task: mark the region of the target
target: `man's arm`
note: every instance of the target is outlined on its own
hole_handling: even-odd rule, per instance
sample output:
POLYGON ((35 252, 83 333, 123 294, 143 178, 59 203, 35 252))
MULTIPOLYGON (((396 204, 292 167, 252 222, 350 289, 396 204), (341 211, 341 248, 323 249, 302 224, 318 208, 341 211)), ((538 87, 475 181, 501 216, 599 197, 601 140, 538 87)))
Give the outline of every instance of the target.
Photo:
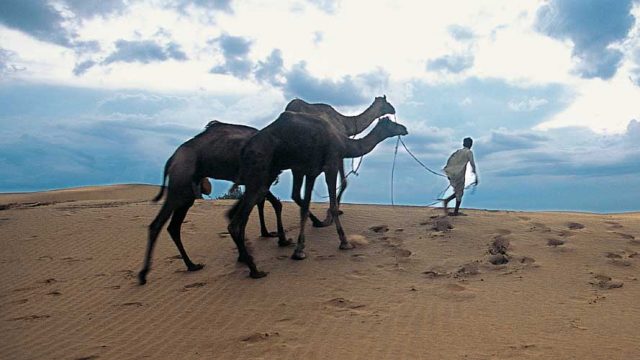
POLYGON ((476 167, 473 154, 470 150, 469 152, 469 161, 472 168, 472 172, 474 173, 475 177, 475 183, 477 186, 478 182, 478 177, 476 169, 476 167))

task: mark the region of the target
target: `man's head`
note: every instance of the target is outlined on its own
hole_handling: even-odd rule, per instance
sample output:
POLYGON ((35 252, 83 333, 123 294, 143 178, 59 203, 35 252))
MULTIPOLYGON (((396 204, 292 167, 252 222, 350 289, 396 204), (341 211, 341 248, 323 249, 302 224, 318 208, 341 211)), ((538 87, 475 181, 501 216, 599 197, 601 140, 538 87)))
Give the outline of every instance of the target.
POLYGON ((466 148, 470 149, 472 147, 473 141, 470 137, 467 137, 463 139, 463 146, 466 148))

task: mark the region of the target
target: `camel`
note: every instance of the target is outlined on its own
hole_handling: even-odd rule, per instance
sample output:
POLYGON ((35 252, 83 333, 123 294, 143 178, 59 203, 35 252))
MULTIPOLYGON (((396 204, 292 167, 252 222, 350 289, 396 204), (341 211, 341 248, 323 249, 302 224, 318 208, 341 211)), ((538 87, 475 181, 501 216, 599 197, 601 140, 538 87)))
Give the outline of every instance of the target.
POLYGON ((383 117, 369 134, 361 139, 351 139, 326 122, 308 114, 285 111, 272 123, 260 131, 250 139, 242 150, 240 171, 238 182, 245 184, 245 193, 228 212, 227 216, 230 220, 228 229, 237 247, 239 254, 238 260, 245 263, 248 267, 252 278, 262 278, 268 274, 258 270, 252 257, 248 252, 245 245, 245 227, 253 207, 268 191, 270 185, 282 170, 291 169, 294 179, 293 198, 300 197, 300 186, 305 178, 304 198, 300 199, 300 231, 292 259, 301 260, 305 258, 305 226, 308 216, 312 190, 317 176, 324 171, 330 199, 330 211, 334 217, 337 231, 340 241, 339 249, 349 249, 353 247, 347 240, 338 215, 336 192, 337 174, 344 159, 362 156, 372 151, 377 144, 387 138, 408 133, 404 126, 393 122, 387 117, 383 117))
MULTIPOLYGON (((338 131, 347 136, 354 136, 365 130, 374 120, 384 115, 391 114, 395 114, 395 108, 387 101, 385 96, 375 98, 373 103, 361 114, 353 116, 346 116, 340 113, 329 105, 320 103, 318 104, 311 104, 299 99, 294 99, 286 106, 285 111, 299 112, 304 113, 311 114, 324 120, 335 127, 338 131)), ((337 199, 338 207, 341 202, 342 196, 347 187, 347 179, 345 175, 343 163, 339 168, 339 173, 341 181, 337 199)), ((331 225, 333 218, 329 210, 324 221, 320 221, 312 213, 308 214, 314 227, 323 227, 331 225)))
MULTIPOLYGON (((146 276, 150 269, 153 248, 162 227, 171 218, 168 230, 182 257, 188 271, 196 271, 203 268, 203 264, 193 264, 183 247, 181 239, 181 225, 196 198, 201 198, 202 189, 198 182, 206 177, 223 180, 236 181, 239 167, 240 150, 249 138, 259 131, 255 128, 212 121, 206 127, 205 131, 181 145, 165 164, 162 186, 160 192, 152 201, 156 202, 160 200, 165 190, 165 179, 169 179, 167 199, 156 217, 149 227, 149 239, 143 267, 138 276, 140 284, 146 284, 146 276)), ((386 101, 386 97, 376 97, 372 105, 361 114, 354 116, 344 116, 327 104, 310 104, 298 99, 291 101, 287 106, 297 110, 319 115, 342 130, 353 131, 349 125, 354 124, 361 132, 376 118, 387 113, 395 113, 395 109, 386 101)), ((257 203, 262 237, 279 237, 278 246, 288 246, 292 242, 286 239, 281 219, 281 202, 269 191, 266 196, 276 212, 277 233, 269 232, 266 227, 264 217, 264 199, 257 203)), ((309 214, 315 226, 323 226, 327 221, 322 222, 312 214, 309 214)))
MULTIPOLYGON (((240 157, 240 151, 245 144, 258 130, 248 126, 229 124, 216 121, 211 121, 206 127, 204 131, 182 144, 178 148, 165 164, 162 185, 160 191, 152 201, 156 202, 161 199, 166 189, 167 193, 166 199, 159 212, 149 227, 147 247, 143 267, 137 276, 141 285, 146 283, 146 277, 150 269, 153 249, 160 231, 166 222, 171 218, 168 230, 189 272, 202 269, 205 265, 195 264, 191 261, 182 244, 181 237, 181 226, 190 208, 196 199, 201 197, 200 180, 207 177, 223 180, 236 181, 238 176, 240 157), (168 186, 165 188, 165 181, 168 177, 168 186)), ((283 246, 291 245, 291 241, 286 239, 281 217, 282 204, 271 192, 267 191, 264 198, 257 202, 262 236, 267 237, 279 236, 278 245, 283 246), (268 231, 265 224, 263 211, 265 198, 270 202, 276 212, 277 230, 277 235, 268 231)))

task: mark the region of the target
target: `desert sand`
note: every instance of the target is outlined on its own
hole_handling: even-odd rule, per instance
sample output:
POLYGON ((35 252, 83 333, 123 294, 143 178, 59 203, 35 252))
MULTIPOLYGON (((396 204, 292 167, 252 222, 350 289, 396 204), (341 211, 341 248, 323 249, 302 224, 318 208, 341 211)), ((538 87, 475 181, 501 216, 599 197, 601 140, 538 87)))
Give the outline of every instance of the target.
MULTIPOLYGON (((586 213, 493 211, 464 209, 466 216, 442 218, 441 209, 424 207, 356 205, 344 204, 343 226, 357 247, 348 251, 339 250, 335 227, 307 229, 307 260, 291 261, 292 248, 278 248, 275 239, 260 238, 256 212, 252 213, 246 232, 259 268, 270 273, 262 280, 249 279, 246 267, 236 263, 236 249, 226 230, 225 212, 233 201, 197 200, 183 227, 183 241, 192 260, 206 264, 203 271, 188 273, 166 231, 162 233, 154 254, 154 264, 145 287, 135 283, 146 244, 146 229, 161 205, 149 201, 158 190, 156 186, 124 185, 24 194, 0 194, 0 359, 510 359, 640 359, 640 213, 599 215, 586 213)), ((289 237, 297 237, 298 208, 287 201, 282 215, 289 237)), ((311 209, 322 217, 327 204, 315 203, 311 209)), ((274 230, 273 212, 267 207, 269 229, 274 230)))

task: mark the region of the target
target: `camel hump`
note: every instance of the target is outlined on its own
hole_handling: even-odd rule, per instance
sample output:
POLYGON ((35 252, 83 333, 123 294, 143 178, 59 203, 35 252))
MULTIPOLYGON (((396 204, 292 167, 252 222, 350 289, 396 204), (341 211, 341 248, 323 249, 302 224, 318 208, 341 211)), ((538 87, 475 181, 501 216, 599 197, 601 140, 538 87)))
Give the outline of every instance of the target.
POLYGON ((216 124, 221 123, 221 122, 217 120, 213 120, 209 122, 208 122, 205 127, 205 129, 207 129, 216 124))
POLYGON ((299 111, 309 104, 307 103, 303 100, 297 98, 292 100, 286 105, 285 111, 299 111))

